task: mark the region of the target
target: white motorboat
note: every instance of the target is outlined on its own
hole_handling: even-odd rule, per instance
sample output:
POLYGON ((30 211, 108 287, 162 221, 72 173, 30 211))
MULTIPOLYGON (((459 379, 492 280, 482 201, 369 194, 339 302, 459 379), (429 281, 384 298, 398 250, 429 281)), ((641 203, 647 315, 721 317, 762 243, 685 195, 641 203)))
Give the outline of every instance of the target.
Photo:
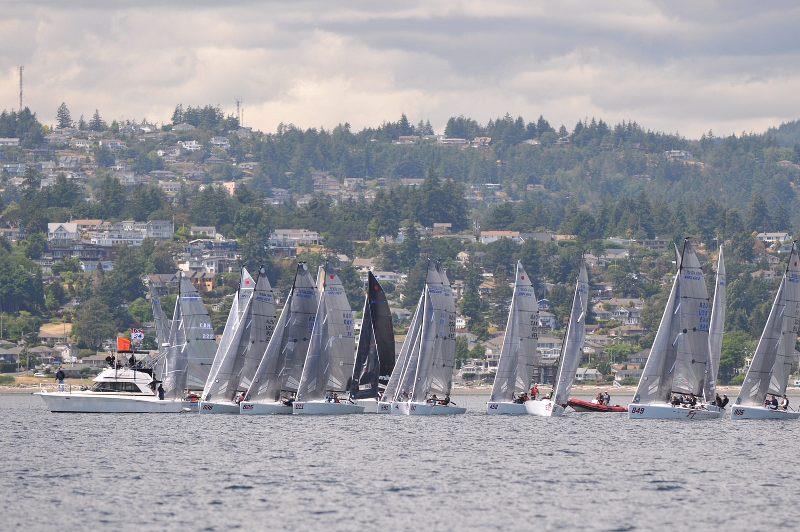
POLYGON ((492 415, 504 414, 509 415, 528 414, 524 404, 515 401, 515 397, 528 392, 530 388, 533 367, 536 359, 537 347, 538 305, 532 282, 523 268, 521 262, 517 262, 514 286, 502 348, 490 400, 487 404, 487 414, 492 415))
POLYGON ((239 413, 245 415, 259 415, 292 414, 290 400, 296 393, 313 329, 318 302, 317 289, 305 263, 300 262, 297 266, 294 281, 287 297, 279 319, 262 355, 250 383, 239 406, 239 413))
POLYGON ((679 419, 690 420, 713 419, 722 417, 722 410, 714 404, 715 397, 707 397, 716 390, 708 380, 715 378, 721 344, 725 310, 725 277, 723 257, 720 253, 713 308, 708 296, 704 275, 699 261, 691 243, 687 237, 677 263, 678 267, 661 321, 632 403, 627 407, 630 419, 679 419), (672 405, 673 399, 686 404, 672 405))
POLYGON ((564 414, 569 399, 569 395, 582 355, 582 349, 585 338, 585 319, 588 307, 588 275, 584 264, 582 263, 579 271, 567 330, 560 355, 558 376, 552 394, 552 398, 539 398, 526 401, 525 405, 527 414, 548 417, 558 417, 564 414))
POLYGON ((356 403, 344 402, 338 402, 322 400, 314 400, 310 401, 295 401, 292 406, 293 415, 335 415, 358 414, 364 413, 364 407, 356 403))
POLYGON ((391 407, 391 414, 396 415, 419 416, 448 415, 464 414, 467 408, 456 406, 451 404, 445 405, 432 402, 404 401, 394 401, 391 407))
POLYGON ((112 413, 179 413, 184 411, 197 409, 197 402, 189 400, 159 400, 155 388, 155 381, 150 371, 126 368, 107 368, 93 379, 93 385, 88 389, 81 390, 67 385, 61 385, 58 391, 42 391, 36 394, 43 399, 48 409, 52 412, 112 413))
POLYGON ((800 413, 779 408, 767 408, 764 402, 772 396, 776 399, 785 395, 793 364, 795 347, 800 326, 800 261, 795 242, 792 247, 787 266, 780 284, 773 304, 741 388, 739 396, 732 407, 731 420, 752 419, 798 419, 800 413))
MULTIPOLYGON (((452 289, 444 271, 439 264, 429 263, 426 282, 401 351, 382 398, 385 403, 391 402, 391 413, 406 415, 429 415, 464 414, 466 409, 455 405, 449 400, 455 360, 455 302, 452 289), (445 398, 438 401, 436 393, 445 398)), ((385 412, 385 406, 381 404, 380 412, 385 412)))
POLYGON ((689 420, 700 420, 717 419, 723 416, 724 410, 712 404, 699 404, 694 407, 679 405, 677 406, 665 403, 654 403, 643 404, 630 404, 628 410, 630 419, 666 419, 689 420))

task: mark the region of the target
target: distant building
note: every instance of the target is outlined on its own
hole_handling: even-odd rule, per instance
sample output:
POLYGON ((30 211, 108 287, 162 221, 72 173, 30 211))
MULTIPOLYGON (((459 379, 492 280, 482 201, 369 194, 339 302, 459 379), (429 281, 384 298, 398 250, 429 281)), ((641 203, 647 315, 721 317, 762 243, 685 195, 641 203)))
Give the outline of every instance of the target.
POLYGON ((483 244, 488 244, 503 239, 508 239, 513 241, 518 244, 523 242, 519 231, 480 231, 479 241, 483 244))
POLYGON ((766 244, 773 244, 778 243, 782 244, 791 241, 791 235, 786 232, 761 232, 756 235, 756 238, 766 244))
POLYGON ((57 241, 61 242, 72 241, 77 241, 80 235, 79 234, 77 224, 69 222, 65 222, 63 223, 48 223, 48 241, 57 241))

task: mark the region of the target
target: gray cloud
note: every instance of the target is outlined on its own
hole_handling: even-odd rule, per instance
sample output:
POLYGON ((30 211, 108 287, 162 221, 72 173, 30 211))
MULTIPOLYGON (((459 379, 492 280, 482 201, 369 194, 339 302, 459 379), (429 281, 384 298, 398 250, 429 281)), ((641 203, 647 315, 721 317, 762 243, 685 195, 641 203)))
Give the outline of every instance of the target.
POLYGON ((395 118, 404 111, 413 119, 430 119, 438 129, 453 114, 465 114, 484 120, 507 113, 533 118, 542 113, 552 122, 569 124, 592 115, 611 121, 634 119, 646 126, 696 136, 712 128, 717 134, 762 130, 775 123, 800 116, 800 39, 796 39, 800 6, 791 2, 670 2, 654 1, 529 3, 471 1, 386 3, 305 1, 301 2, 182 2, 174 1, 5 2, 0 32, 0 108, 16 106, 16 64, 26 65, 26 102, 47 122, 53 122, 56 106, 64 100, 76 114, 90 115, 96 107, 107 119, 124 117, 168 120, 175 103, 218 104, 230 111, 237 96, 244 101, 246 124, 272 131, 280 122, 329 127, 346 120, 357 128, 395 118))

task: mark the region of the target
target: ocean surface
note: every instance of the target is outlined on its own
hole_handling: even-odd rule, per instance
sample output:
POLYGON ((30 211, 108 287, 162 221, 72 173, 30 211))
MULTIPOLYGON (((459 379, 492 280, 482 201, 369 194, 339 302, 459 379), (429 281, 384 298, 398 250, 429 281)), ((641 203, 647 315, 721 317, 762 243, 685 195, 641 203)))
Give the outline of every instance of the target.
MULTIPOLYGON (((0 529, 63 530, 110 528, 125 530, 193 529, 198 530, 525 530, 562 528, 588 530, 772 530, 798 528, 800 422, 662 421, 629 421, 626 414, 572 414, 563 418, 485 416, 485 396, 458 396, 455 401, 470 408, 468 415, 448 417, 403 417, 371 415, 332 417, 260 417, 128 414, 54 414, 45 410, 39 398, 25 395, 0 395, 0 529)), ((628 398, 616 397, 611 401, 625 404, 628 398)))

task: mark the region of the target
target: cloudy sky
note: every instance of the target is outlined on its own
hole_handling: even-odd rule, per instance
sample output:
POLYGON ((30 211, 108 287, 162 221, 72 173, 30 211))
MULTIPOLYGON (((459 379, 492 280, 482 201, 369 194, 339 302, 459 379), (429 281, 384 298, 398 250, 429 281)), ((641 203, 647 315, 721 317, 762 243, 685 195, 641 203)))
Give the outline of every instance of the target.
POLYGON ((217 104, 232 113, 236 98, 243 100, 245 125, 272 132, 280 122, 329 127, 347 121, 357 128, 395 119, 403 112, 412 120, 429 119, 438 131, 450 116, 464 114, 482 121, 508 113, 532 119, 543 113, 552 123, 573 125, 577 120, 595 116, 611 121, 634 119, 647 127, 697 136, 710 129, 719 134, 759 130, 800 116, 800 4, 793 2, 754 2, 564 1, 543 3, 500 1, 339 2, 322 0, 280 2, 228 1, 0 0, 0 109, 17 107, 17 65, 25 64, 25 103, 51 124, 60 101, 65 101, 76 117, 99 109, 104 118, 169 119, 175 104, 217 104))

